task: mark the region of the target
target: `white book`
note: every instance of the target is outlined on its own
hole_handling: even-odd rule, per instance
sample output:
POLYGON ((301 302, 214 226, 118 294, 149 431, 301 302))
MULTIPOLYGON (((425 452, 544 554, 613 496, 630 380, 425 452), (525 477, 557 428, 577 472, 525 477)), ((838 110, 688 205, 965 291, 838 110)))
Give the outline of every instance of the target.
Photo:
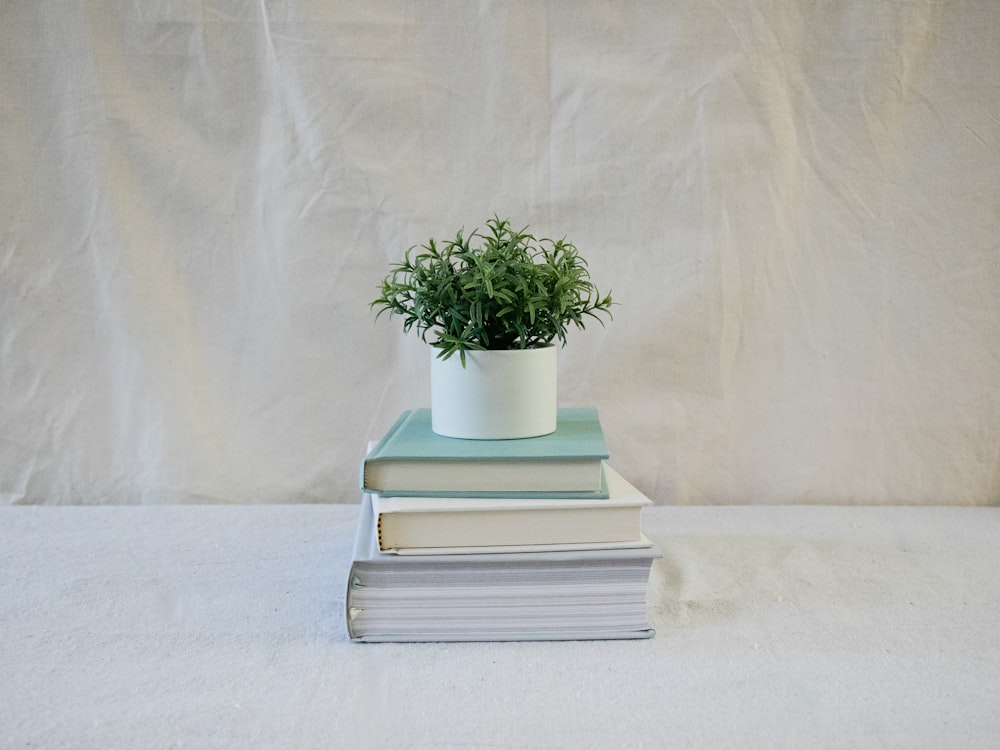
POLYGON ((384 497, 371 493, 379 551, 403 554, 441 554, 568 549, 585 549, 648 546, 649 542, 642 536, 640 511, 653 502, 605 463, 603 470, 608 493, 608 498, 575 499, 538 497, 483 498, 479 497, 384 497))

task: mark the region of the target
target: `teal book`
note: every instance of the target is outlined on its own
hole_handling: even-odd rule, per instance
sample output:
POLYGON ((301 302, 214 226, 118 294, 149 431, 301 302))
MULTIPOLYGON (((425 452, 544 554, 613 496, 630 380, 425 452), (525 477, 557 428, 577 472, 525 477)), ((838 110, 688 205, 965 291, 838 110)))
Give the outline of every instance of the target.
POLYGON ((515 497, 519 494, 535 497, 607 497, 607 489, 602 480, 602 464, 609 456, 596 408, 559 408, 556 430, 551 434, 533 438, 498 440, 472 440, 444 437, 432 432, 430 408, 405 411, 361 463, 361 487, 364 492, 376 493, 384 497, 407 496, 515 497))

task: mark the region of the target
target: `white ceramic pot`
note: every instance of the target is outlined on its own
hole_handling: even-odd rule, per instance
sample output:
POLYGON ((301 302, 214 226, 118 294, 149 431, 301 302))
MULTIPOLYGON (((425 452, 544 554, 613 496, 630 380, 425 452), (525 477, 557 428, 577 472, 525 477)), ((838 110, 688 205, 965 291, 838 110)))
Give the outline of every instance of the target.
POLYGON ((437 349, 431 349, 431 386, 432 428, 435 433, 449 437, 473 439, 505 439, 535 437, 553 432, 556 428, 557 404, 557 348, 551 345, 539 349, 466 351, 466 367, 462 367, 460 355, 456 354, 446 360, 437 359, 437 349))

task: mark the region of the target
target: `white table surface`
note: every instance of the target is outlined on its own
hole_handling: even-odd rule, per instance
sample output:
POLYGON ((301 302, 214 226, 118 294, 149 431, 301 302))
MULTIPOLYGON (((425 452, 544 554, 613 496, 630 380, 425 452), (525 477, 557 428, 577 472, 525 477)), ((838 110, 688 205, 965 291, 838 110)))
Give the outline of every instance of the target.
POLYGON ((845 747, 997 747, 1000 735, 1000 508, 654 507, 645 512, 645 531, 662 547, 665 557, 654 565, 648 601, 657 636, 647 642, 364 645, 347 642, 343 619, 343 581, 350 555, 356 505, 311 506, 4 507, 0 517, 0 748, 296 747, 471 748, 845 747))

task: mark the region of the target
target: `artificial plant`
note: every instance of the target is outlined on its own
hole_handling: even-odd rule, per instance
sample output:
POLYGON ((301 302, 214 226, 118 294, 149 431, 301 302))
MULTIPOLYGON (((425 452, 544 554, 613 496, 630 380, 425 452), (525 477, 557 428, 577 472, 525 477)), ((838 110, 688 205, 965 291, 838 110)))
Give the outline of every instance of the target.
POLYGON ((466 237, 460 229, 453 240, 439 242, 434 239, 406 251, 403 262, 395 263, 380 284, 380 295, 370 305, 377 310, 376 320, 383 312, 401 316, 405 333, 415 328, 422 340, 439 349, 438 356, 445 360, 458 352, 464 365, 466 351, 537 348, 558 342, 564 346, 570 324, 584 330, 587 317, 603 322, 601 315, 611 318, 612 296, 601 294, 591 280, 586 261, 570 241, 536 238, 525 229, 515 230, 509 220, 492 217, 483 233, 475 230, 466 237))

